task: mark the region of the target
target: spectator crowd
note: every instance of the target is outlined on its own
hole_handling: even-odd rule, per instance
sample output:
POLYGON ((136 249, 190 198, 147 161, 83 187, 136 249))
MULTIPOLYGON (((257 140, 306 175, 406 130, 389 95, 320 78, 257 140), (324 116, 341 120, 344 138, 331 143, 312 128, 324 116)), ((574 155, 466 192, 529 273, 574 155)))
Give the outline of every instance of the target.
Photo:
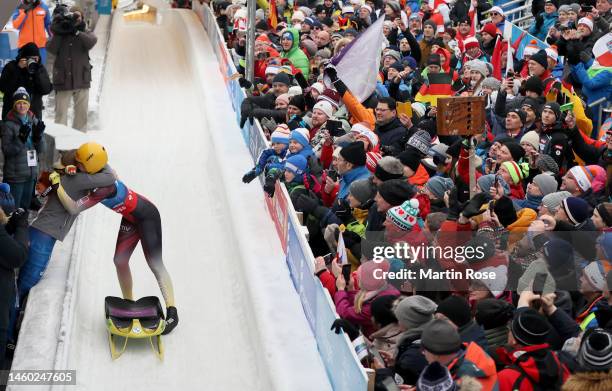
POLYGON ((429 390, 612 390, 612 310, 609 305, 612 282, 612 205, 610 198, 612 167, 612 133, 609 106, 612 96, 612 1, 534 0, 531 4, 532 17, 517 42, 502 35, 509 22, 502 7, 484 0, 441 0, 259 1, 256 9, 253 80, 245 79, 248 16, 245 1, 211 3, 247 95, 240 108, 241 127, 259 122, 270 143, 242 179, 247 184, 259 178, 271 198, 282 182, 308 231, 308 242, 315 256, 316 275, 333 299, 339 317, 331 328, 345 332, 355 344, 365 343, 362 365, 376 370, 376 389, 429 390), (378 20, 383 19, 383 45, 377 79, 369 97, 361 101, 346 85, 348 76, 331 63, 353 48, 353 42, 378 20), (452 136, 437 126, 438 97, 484 97, 485 125, 477 135, 452 136), (377 248, 399 245, 414 249, 429 247, 462 249, 463 259, 438 252, 376 259, 377 248), (431 272, 450 277, 434 279, 431 272), (422 278, 408 278, 409 271, 422 278))

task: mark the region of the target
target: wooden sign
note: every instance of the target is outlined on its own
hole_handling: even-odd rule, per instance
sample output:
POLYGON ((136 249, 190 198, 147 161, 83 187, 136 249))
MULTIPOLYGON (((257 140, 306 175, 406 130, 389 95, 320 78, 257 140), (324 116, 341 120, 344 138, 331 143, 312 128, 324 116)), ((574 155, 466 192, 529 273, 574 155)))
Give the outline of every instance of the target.
POLYGON ((479 97, 456 97, 438 98, 437 109, 437 131, 438 135, 456 135, 465 136, 483 133, 485 129, 485 96, 479 97))

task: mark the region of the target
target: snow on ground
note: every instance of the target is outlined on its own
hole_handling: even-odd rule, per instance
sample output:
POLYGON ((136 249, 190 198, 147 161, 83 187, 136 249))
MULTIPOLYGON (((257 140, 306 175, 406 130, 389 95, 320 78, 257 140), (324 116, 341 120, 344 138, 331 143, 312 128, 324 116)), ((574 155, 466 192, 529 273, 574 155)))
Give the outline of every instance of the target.
MULTIPOLYGON (((121 295, 112 260, 120 217, 99 205, 80 218, 82 239, 72 267, 79 276, 65 302, 73 308, 64 320, 54 368, 77 369, 77 386, 64 388, 72 390, 161 390, 195 389, 222 390, 326 390, 330 387, 313 338, 292 283, 271 221, 265 209, 263 194, 256 184, 243 185, 239 178, 253 164, 240 135, 210 44, 197 18, 190 10, 160 10, 160 24, 127 23, 120 17, 114 17, 103 86, 100 115, 101 131, 90 134, 109 149, 111 165, 129 186, 155 203, 161 211, 164 240, 164 261, 173 279, 180 321, 178 327, 164 339, 166 350, 164 362, 159 362, 146 341, 131 341, 125 354, 115 362, 111 361, 103 313, 103 300, 106 295, 121 295)), ((161 294, 139 246, 131 259, 135 297, 161 294)), ((21 351, 20 368, 28 368, 27 352, 21 351)))

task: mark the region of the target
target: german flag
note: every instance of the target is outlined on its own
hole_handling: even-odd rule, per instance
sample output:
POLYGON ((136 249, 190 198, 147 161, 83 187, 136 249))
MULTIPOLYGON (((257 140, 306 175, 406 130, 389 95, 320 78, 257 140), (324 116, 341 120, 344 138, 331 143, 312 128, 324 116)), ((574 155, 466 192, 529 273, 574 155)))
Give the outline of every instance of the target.
POLYGON ((433 106, 437 106, 437 99, 439 98, 451 96, 453 93, 451 85, 452 81, 451 75, 446 73, 430 73, 428 76, 428 81, 422 85, 419 91, 415 97, 415 101, 423 103, 429 103, 433 106))

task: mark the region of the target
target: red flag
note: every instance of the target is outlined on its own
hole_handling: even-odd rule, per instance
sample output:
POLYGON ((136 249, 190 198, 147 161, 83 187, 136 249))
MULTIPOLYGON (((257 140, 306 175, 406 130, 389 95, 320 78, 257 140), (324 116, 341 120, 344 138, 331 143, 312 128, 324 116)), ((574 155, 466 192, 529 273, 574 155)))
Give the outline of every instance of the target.
POLYGON ((501 81, 502 79, 502 53, 504 49, 504 43, 501 36, 498 34, 496 41, 493 53, 491 59, 491 63, 493 67, 493 72, 492 76, 497 79, 501 81))
POLYGON ((270 0, 269 5, 269 25, 275 30, 276 30, 278 23, 278 17, 277 13, 276 0, 270 0))

